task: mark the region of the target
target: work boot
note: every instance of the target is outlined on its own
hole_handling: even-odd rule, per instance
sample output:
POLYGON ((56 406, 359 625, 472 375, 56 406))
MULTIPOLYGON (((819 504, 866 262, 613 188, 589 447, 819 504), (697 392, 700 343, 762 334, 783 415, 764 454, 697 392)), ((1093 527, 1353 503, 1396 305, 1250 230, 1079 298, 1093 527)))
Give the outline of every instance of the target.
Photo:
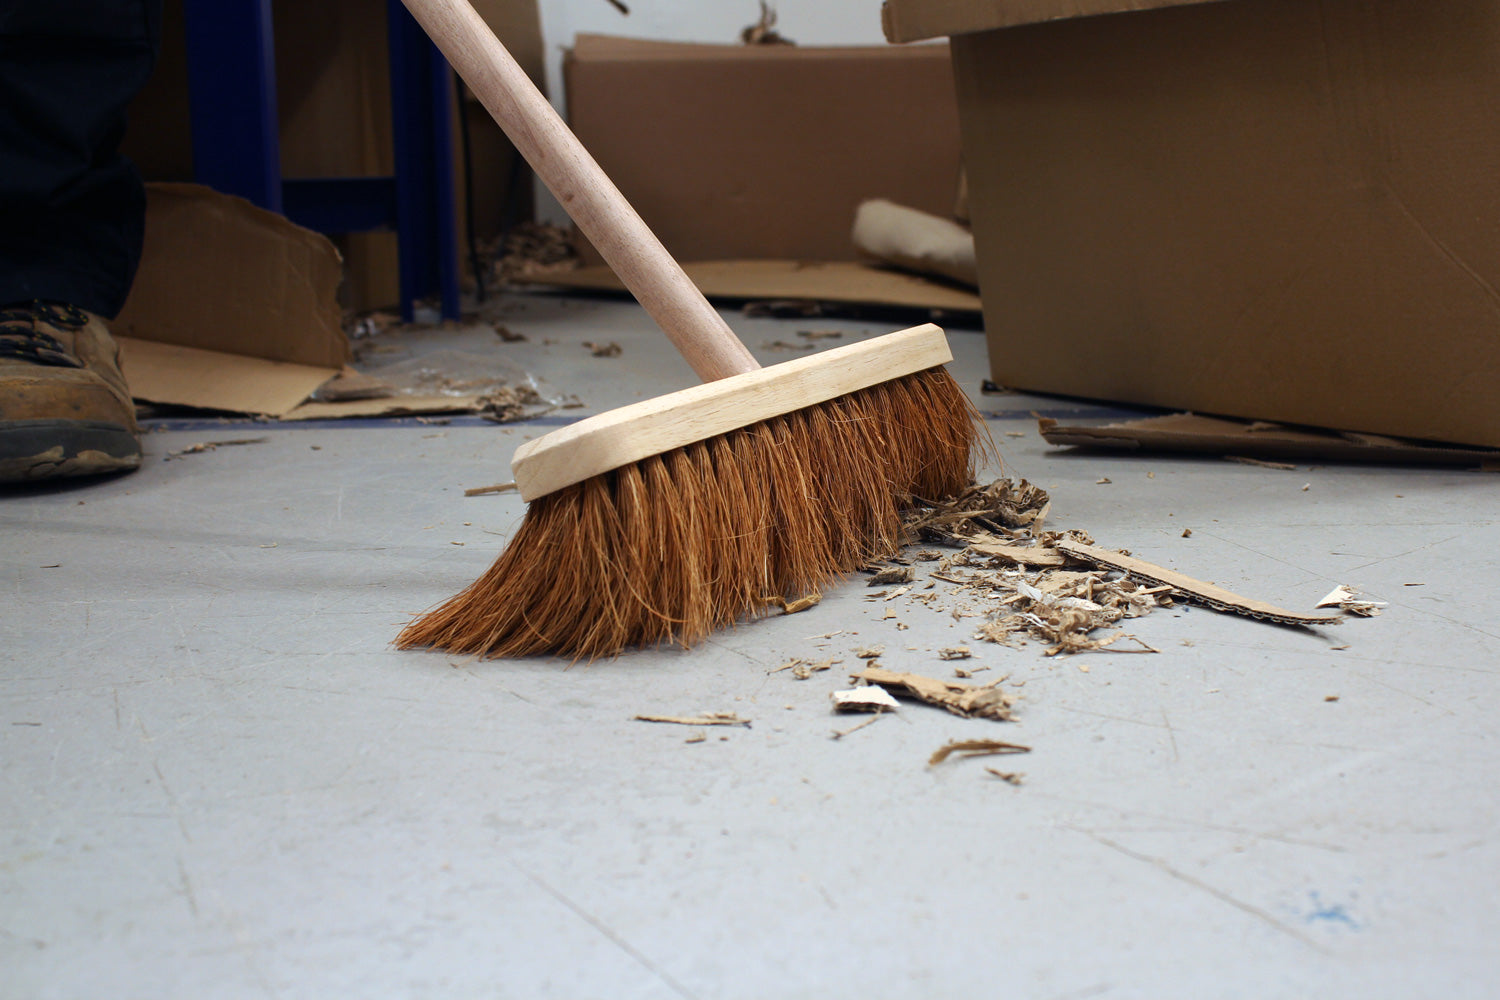
POLYGON ((51 477, 90 475, 136 469, 142 457, 134 406, 119 367, 119 350, 101 317, 68 305, 35 302, 0 308, 0 483, 16 483, 51 477))

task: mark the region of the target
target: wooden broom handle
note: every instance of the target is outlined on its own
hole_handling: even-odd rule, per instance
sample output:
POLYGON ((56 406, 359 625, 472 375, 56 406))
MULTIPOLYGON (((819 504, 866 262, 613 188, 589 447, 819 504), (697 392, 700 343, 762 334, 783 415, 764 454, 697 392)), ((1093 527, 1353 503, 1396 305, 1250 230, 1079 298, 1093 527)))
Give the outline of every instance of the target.
POLYGON ((623 283, 658 324, 704 382, 755 370, 760 366, 577 139, 467 0, 403 0, 405 5, 623 283))

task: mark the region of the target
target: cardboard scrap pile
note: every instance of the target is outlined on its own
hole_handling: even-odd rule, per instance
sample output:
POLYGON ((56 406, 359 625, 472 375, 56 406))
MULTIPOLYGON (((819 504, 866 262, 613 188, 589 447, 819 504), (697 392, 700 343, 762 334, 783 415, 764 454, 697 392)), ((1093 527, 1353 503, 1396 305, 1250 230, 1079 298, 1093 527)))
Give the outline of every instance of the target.
MULTIPOLYGON (((1043 528, 1051 504, 1046 491, 1026 481, 1001 480, 974 486, 956 499, 926 506, 909 515, 908 527, 917 538, 962 550, 937 559, 926 588, 908 592, 912 599, 934 604, 939 599, 936 584, 945 582, 955 618, 982 617, 974 638, 1012 646, 1027 637, 1046 643, 1046 656, 1102 649, 1128 639, 1140 650, 1155 650, 1121 629, 1121 623, 1182 601, 1283 624, 1307 626, 1338 623, 1338 616, 1300 613, 1241 596, 1122 552, 1102 548, 1083 530, 1049 531, 1043 528), (1112 631, 1111 636, 1095 637, 1100 631, 1112 631)), ((937 554, 930 551, 916 553, 917 562, 931 562, 937 554)))
MULTIPOLYGON (((192 184, 150 184, 144 253, 129 299, 112 326, 122 350, 125 372, 136 400, 291 420, 452 412, 480 413, 498 420, 518 419, 550 404, 517 371, 473 381, 474 359, 466 354, 447 369, 464 372, 471 385, 441 372, 384 370, 380 378, 350 369, 351 349, 337 295, 344 268, 339 253, 327 238, 240 199, 192 184)), ((376 313, 360 321, 355 332, 364 336, 365 349, 394 326, 394 318, 376 313)), ((527 248, 534 258, 547 250, 527 248)), ((432 355, 416 367, 431 367, 432 355)))
MULTIPOLYGON (((882 565, 866 567, 872 589, 865 600, 889 605, 899 599, 951 614, 956 620, 977 619, 974 640, 1013 647, 1037 640, 1048 657, 1091 651, 1161 652, 1122 629, 1125 623, 1181 601, 1279 624, 1304 627, 1338 624, 1347 615, 1372 616, 1385 606, 1342 586, 1316 605, 1337 611, 1330 614, 1298 612, 1233 593, 1122 551, 1100 547, 1085 530, 1046 530, 1050 499, 1046 491, 1026 481, 1002 480, 972 486, 957 498, 918 507, 907 515, 907 528, 914 542, 941 545, 953 550, 946 554, 931 548, 909 548, 882 565)), ((882 714, 897 709, 903 700, 933 705, 963 718, 1014 721, 1017 696, 1005 675, 983 683, 964 682, 983 669, 970 647, 948 647, 932 651, 937 660, 965 664, 952 669, 957 680, 886 668, 880 662, 886 647, 877 645, 852 650, 864 666, 849 675, 854 688, 830 692, 834 711, 882 714)), ((956 742, 933 753, 930 766, 950 757, 1026 752, 1031 749, 990 739, 956 742)), ((822 660, 794 659, 776 669, 803 681, 841 661, 831 657, 822 660)), ((988 769, 991 775, 1019 785, 1020 775, 988 769)), ((880 620, 896 619, 896 629, 905 629, 891 606, 880 620)), ((839 740, 870 723, 832 733, 839 740)))

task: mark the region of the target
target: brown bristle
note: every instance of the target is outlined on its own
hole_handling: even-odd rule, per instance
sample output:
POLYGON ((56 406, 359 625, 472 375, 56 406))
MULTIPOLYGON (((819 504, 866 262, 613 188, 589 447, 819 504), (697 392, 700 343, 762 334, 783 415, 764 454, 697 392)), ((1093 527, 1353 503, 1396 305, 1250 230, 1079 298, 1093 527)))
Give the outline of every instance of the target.
POLYGON ((759 610, 768 596, 797 597, 818 590, 869 561, 892 554, 903 541, 900 514, 916 498, 950 497, 970 484, 977 455, 989 446, 971 403, 944 368, 933 368, 634 463, 532 501, 514 538, 489 570, 468 588, 406 626, 396 641, 401 648, 430 647, 499 658, 550 652, 582 659, 611 655, 628 647, 670 642, 686 646, 759 610))

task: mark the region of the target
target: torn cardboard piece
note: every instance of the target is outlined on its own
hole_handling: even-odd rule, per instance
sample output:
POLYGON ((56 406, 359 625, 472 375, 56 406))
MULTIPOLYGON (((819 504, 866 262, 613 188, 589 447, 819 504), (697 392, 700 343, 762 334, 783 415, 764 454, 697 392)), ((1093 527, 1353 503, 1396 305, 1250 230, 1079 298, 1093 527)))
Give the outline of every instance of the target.
POLYGON ((1343 612, 1361 617, 1372 617, 1380 615, 1389 603, 1363 597, 1357 588, 1341 584, 1334 589, 1314 606, 1320 608, 1334 607, 1343 612))
POLYGON ((830 696, 835 712, 874 712, 893 711, 899 709, 899 704, 893 696, 881 686, 867 686, 851 689, 831 692, 830 696))
POLYGON ((1064 553, 1095 564, 1122 571, 1135 578, 1170 587, 1183 597, 1218 610, 1282 624, 1303 626, 1340 624, 1341 618, 1334 616, 1321 616, 1292 611, 1260 601, 1235 594, 1217 586, 1124 554, 1084 543, 1072 538, 1062 537, 1055 544, 1064 553))
MULTIPOLYGON (((979 296, 971 291, 910 274, 861 262, 768 259, 760 260, 717 260, 683 263, 683 268, 698 288, 710 299, 738 301, 755 300, 788 300, 967 313, 977 313, 981 307, 979 296)), ((542 275, 516 277, 517 283, 624 293, 624 285, 607 266, 596 265, 542 275)))
POLYGON ((485 395, 430 394, 376 398, 379 390, 367 380, 358 378, 339 401, 307 402, 316 390, 347 372, 349 346, 337 297, 343 264, 333 244, 325 237, 241 199, 193 184, 148 184, 145 244, 141 264, 123 311, 110 325, 122 347, 123 369, 134 398, 145 402, 296 420, 450 412, 484 412, 490 404, 485 395))
POLYGON ((192 184, 149 184, 143 257, 128 300, 110 327, 122 344, 124 371, 134 396, 148 402, 278 416, 288 412, 342 367, 349 353, 336 294, 342 277, 342 261, 330 240, 241 199, 192 184))
POLYGON ((146 224, 142 260, 128 300, 111 327, 118 334, 135 339, 315 367, 338 369, 348 358, 348 347, 336 294, 342 278, 342 261, 332 243, 325 237, 241 199, 192 184, 148 184, 146 224))
POLYGON ((1500 459, 1500 450, 1440 445, 1370 434, 1285 426, 1272 423, 1180 413, 1095 426, 1065 426, 1050 418, 1039 419, 1039 430, 1048 444, 1112 450, 1219 454, 1232 460, 1323 462, 1328 461, 1475 466, 1500 459))
POLYGON ((967 718, 987 718, 999 721, 1011 721, 1015 697, 998 689, 1002 678, 982 686, 969 685, 910 673, 895 672, 878 667, 869 667, 852 676, 858 679, 927 703, 940 706, 957 715, 967 718))

